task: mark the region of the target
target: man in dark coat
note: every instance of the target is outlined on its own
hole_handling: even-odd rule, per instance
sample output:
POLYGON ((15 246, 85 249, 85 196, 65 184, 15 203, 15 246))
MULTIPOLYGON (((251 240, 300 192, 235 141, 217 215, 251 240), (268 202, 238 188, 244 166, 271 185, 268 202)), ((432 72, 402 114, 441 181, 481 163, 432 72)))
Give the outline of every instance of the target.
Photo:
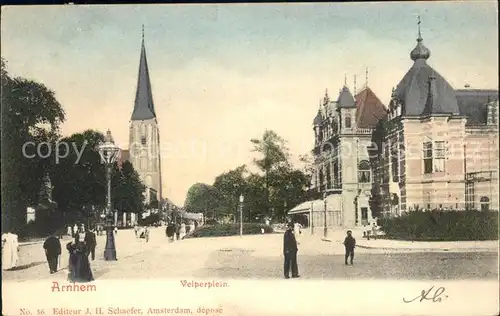
POLYGON ((175 232, 176 240, 180 240, 180 231, 181 225, 178 223, 176 223, 175 226, 175 232))
POLYGON ((93 262, 95 259, 95 251, 97 243, 96 240, 96 235, 93 230, 90 230, 86 232, 85 237, 85 243, 87 247, 88 253, 89 254, 91 254, 91 258, 93 262))
POLYGON ((166 228, 166 234, 170 242, 171 242, 175 241, 173 240, 175 233, 175 227, 173 222, 169 222, 166 228))
POLYGON ((355 238, 352 237, 352 232, 353 231, 349 230, 347 231, 347 235, 344 241, 345 249, 345 265, 348 265, 348 259, 350 256, 350 260, 351 266, 353 263, 354 254, 354 250, 356 243, 356 242, 355 238))
POLYGON ((52 274, 56 272, 57 272, 59 256, 61 255, 61 244, 59 239, 56 235, 55 233, 54 233, 46 239, 43 245, 43 246, 49 267, 50 273, 52 274))
POLYGON ((292 271, 292 278, 297 278, 299 277, 297 261, 297 250, 298 252, 297 242, 294 234, 292 230, 292 223, 288 223, 286 231, 284 235, 283 251, 284 259, 284 275, 287 280, 289 277, 290 267, 292 271))

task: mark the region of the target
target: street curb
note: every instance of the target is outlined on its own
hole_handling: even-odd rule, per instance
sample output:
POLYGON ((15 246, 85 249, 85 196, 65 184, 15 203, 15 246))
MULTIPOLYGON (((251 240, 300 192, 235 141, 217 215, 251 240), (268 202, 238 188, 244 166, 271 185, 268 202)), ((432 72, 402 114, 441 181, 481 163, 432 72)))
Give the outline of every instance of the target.
POLYGON ((383 247, 375 247, 360 245, 356 245, 356 247, 367 249, 389 250, 393 250, 416 251, 422 252, 423 251, 433 251, 454 252, 465 252, 463 251, 470 252, 482 251, 493 252, 497 252, 498 250, 499 249, 485 248, 405 248, 383 247))

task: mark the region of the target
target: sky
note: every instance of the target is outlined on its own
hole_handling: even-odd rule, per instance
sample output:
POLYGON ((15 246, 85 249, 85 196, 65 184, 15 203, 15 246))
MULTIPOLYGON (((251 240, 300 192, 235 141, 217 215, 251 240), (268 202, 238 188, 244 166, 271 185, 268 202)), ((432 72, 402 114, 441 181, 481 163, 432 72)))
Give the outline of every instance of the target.
POLYGON ((145 29, 145 42, 156 113, 160 126, 163 196, 182 206, 190 185, 198 182, 212 184, 216 176, 243 164, 251 165, 255 156, 249 139, 261 137, 266 129, 274 130, 286 140, 294 161, 311 150, 314 143, 312 122, 326 88, 335 100, 346 79, 350 89, 354 91, 354 75, 358 90, 367 83, 386 105, 393 89, 412 65, 409 54, 416 44, 417 30, 417 15, 421 16, 421 30, 424 43, 432 52, 428 62, 456 89, 468 84, 473 88, 498 88, 498 27, 496 2, 471 2, 269 4, 61 6, 2 6, 1 55, 6 59, 9 73, 41 82, 53 91, 65 110, 67 119, 61 128, 64 136, 90 129, 103 131, 110 129, 117 144, 124 149, 128 149, 129 121, 133 110, 139 63, 142 23, 145 29))

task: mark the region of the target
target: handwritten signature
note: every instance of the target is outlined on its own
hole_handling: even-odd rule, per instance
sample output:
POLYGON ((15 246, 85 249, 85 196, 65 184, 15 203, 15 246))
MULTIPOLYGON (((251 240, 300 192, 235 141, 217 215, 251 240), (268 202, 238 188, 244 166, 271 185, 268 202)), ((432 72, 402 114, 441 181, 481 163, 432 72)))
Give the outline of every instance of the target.
POLYGON ((414 302, 415 301, 419 299, 419 303, 425 300, 429 300, 433 302, 441 302, 443 298, 447 298, 448 296, 442 294, 446 291, 444 287, 440 287, 436 289, 435 290, 433 286, 426 290, 422 290, 420 294, 416 297, 410 300, 403 298, 403 302, 408 303, 414 302))

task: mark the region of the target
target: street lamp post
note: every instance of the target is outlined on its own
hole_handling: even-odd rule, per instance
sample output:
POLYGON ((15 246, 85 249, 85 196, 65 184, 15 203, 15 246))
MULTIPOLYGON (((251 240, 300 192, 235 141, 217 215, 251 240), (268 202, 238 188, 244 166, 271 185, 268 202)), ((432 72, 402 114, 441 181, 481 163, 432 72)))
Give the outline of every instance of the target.
POLYGON ((105 137, 105 142, 99 145, 99 151, 102 161, 106 164, 107 174, 107 201, 106 224, 106 234, 107 232, 106 243, 104 253, 104 259, 107 261, 113 261, 117 260, 115 243, 113 229, 113 216, 111 202, 111 168, 112 164, 116 161, 118 155, 119 149, 114 143, 110 131, 108 130, 105 137))
POLYGON ((328 237, 327 236, 327 201, 326 197, 327 197, 326 191, 323 195, 324 203, 324 238, 328 237))
POLYGON ((242 237, 243 233, 243 208, 244 196, 241 194, 239 198, 240 206, 240 237, 242 237))

